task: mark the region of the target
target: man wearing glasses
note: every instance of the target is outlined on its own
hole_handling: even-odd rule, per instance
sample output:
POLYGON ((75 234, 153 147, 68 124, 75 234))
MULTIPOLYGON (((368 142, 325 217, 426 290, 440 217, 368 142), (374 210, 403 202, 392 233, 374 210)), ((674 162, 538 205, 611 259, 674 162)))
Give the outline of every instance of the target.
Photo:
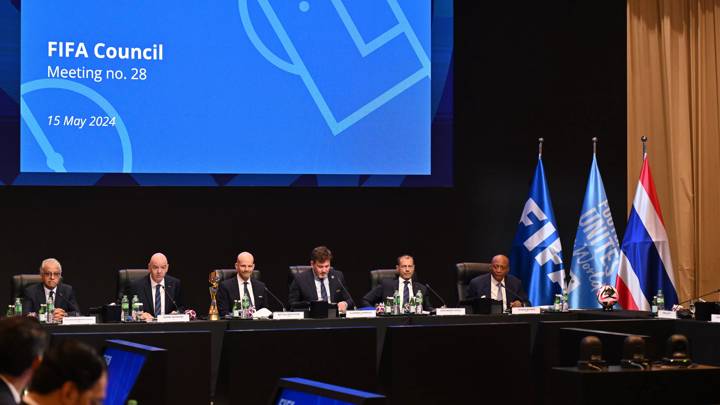
POLYGON ((414 258, 409 255, 403 255, 397 258, 396 270, 398 275, 397 279, 383 279, 380 284, 365 295, 362 300, 362 306, 366 307, 375 305, 381 302, 387 297, 392 297, 397 289, 399 293, 401 306, 410 301, 410 298, 416 296, 418 291, 422 292, 423 300, 423 310, 428 311, 432 310, 426 286, 413 280, 415 269, 414 258))
POLYGON ((79 307, 75 297, 73 288, 69 285, 64 283, 60 283, 62 279, 62 268, 60 262, 53 258, 44 259, 40 268, 41 283, 28 286, 23 293, 23 312, 28 313, 38 313, 41 305, 50 302, 54 302, 54 308, 53 317, 55 321, 59 321, 64 317, 68 315, 75 315, 79 314, 79 307))

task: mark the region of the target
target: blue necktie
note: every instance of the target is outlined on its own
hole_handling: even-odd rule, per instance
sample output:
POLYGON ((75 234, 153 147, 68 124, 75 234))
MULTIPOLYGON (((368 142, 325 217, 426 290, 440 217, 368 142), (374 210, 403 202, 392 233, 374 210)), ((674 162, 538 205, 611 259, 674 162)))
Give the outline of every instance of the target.
POLYGON ((156 288, 155 298, 154 307, 154 312, 156 317, 161 314, 161 285, 157 283, 156 288))
POLYGON ((406 280, 405 282, 404 280, 403 297, 403 306, 409 302, 409 296, 410 294, 409 289, 409 285, 410 281, 406 280))
POLYGON ((328 300, 328 294, 324 284, 324 280, 320 280, 320 284, 321 296, 322 300, 327 302, 328 300))

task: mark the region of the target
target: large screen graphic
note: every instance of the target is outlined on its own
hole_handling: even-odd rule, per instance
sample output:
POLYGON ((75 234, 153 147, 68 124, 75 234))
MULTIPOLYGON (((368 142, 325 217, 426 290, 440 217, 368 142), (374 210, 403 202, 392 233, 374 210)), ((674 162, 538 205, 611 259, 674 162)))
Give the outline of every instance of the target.
POLYGON ((451 68, 452 46, 452 1, 410 0, 248 0, 205 2, 183 0, 129 1, 111 4, 95 0, 55 0, 50 2, 22 0, 19 30, 20 54, 18 95, 7 94, 19 104, 18 174, 12 184, 97 184, 106 175, 126 174, 131 183, 154 185, 410 185, 425 177, 430 185, 448 185, 451 181, 452 117, 451 68))

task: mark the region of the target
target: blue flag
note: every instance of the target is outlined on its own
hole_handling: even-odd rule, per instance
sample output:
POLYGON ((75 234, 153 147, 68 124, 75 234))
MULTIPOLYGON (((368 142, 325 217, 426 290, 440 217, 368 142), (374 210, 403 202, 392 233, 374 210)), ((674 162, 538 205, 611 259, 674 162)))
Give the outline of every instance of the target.
POLYGON ((597 308, 601 307, 595 295, 602 285, 615 285, 619 260, 619 243, 610 209, 597 163, 595 155, 593 155, 592 164, 575 240, 571 268, 572 279, 568 286, 569 296, 569 304, 571 308, 597 308))
POLYGON ((543 166, 541 158, 539 158, 533 179, 529 195, 523 210, 512 245, 510 261, 511 273, 521 279, 532 305, 549 305, 553 303, 555 294, 561 293, 564 286, 564 277, 565 273, 563 264, 561 242, 557 228, 543 166))

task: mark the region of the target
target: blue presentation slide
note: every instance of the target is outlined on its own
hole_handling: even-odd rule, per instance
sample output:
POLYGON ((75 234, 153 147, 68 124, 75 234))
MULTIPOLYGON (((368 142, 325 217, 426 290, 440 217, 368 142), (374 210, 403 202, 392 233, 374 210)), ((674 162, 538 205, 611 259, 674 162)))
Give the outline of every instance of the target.
POLYGON ((244 0, 228 1, 164 0, 142 1, 55 0, 23 2, 21 15, 20 164, 21 172, 131 173, 430 175, 431 162, 431 0, 244 0))

